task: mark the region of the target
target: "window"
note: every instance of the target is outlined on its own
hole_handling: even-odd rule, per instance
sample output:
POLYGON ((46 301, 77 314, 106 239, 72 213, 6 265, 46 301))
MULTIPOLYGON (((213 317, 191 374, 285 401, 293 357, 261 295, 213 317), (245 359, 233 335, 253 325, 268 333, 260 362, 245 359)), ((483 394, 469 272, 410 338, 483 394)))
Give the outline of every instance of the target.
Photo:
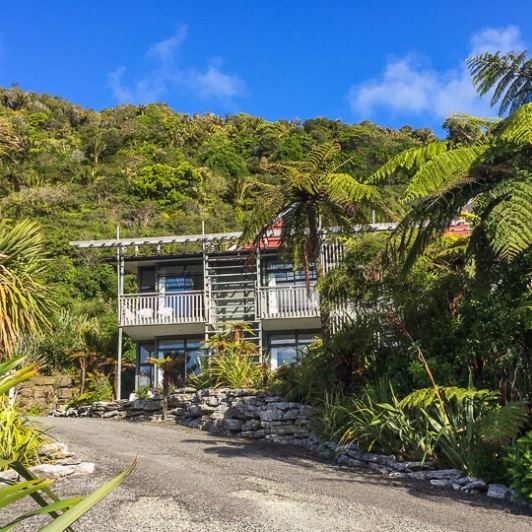
POLYGON ((273 370, 285 364, 295 361, 302 350, 306 349, 315 339, 319 335, 319 331, 313 332, 283 334, 273 334, 269 335, 268 342, 270 357, 270 365, 273 370))
POLYGON ((149 385, 155 387, 162 387, 163 379, 163 370, 147 362, 147 358, 164 358, 169 357, 178 361, 172 371, 170 377, 170 385, 179 386, 183 385, 186 375, 198 373, 202 357, 205 356, 205 352, 202 348, 202 339, 192 338, 164 338, 157 341, 157 349, 155 349, 155 342, 143 343, 138 343, 137 354, 138 380, 137 388, 144 385, 149 385))
MULTIPOLYGON (((265 263, 265 268, 263 271, 263 282, 268 286, 297 285, 306 285, 306 274, 302 269, 294 270, 293 265, 269 261, 265 263)), ((316 280, 316 274, 314 265, 309 265, 309 278, 312 285, 316 280)))
MULTIPOLYGON (((300 270, 294 271, 292 265, 282 264, 275 262, 267 262, 263 275, 263 283, 268 287, 266 293, 262 300, 263 308, 267 309, 267 315, 270 317, 279 317, 288 316, 296 314, 309 315, 317 308, 317 298, 312 292, 309 296, 306 286, 306 275, 304 271, 300 270)), ((309 273, 309 280, 312 287, 316 281, 316 273, 312 264, 309 273)))
POLYGON ((142 386, 149 385, 151 386, 153 382, 153 365, 148 363, 147 359, 155 356, 155 346, 153 341, 149 343, 144 343, 138 344, 137 351, 137 366, 138 370, 137 389, 142 386))
MULTIPOLYGON (((198 372, 200 360, 204 355, 204 351, 201 349, 202 345, 201 340, 196 338, 183 338, 173 339, 160 339, 158 342, 158 358, 165 358, 169 357, 177 361, 171 373, 170 380, 172 385, 179 386, 183 385, 187 374, 194 374, 198 372)), ((160 367, 156 385, 161 387, 163 373, 160 367)))

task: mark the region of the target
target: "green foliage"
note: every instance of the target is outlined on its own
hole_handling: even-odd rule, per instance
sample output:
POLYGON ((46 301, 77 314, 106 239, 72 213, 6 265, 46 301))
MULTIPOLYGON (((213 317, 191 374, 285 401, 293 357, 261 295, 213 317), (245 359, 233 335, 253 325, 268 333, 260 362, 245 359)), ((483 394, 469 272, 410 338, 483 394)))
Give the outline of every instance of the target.
POLYGON ((38 447, 48 441, 42 430, 28 424, 21 415, 19 411, 14 405, 12 400, 4 396, 0 396, 0 459, 11 461, 18 461, 27 466, 31 466, 39 463, 38 447))
POLYGON ((532 95, 532 59, 527 59, 527 50, 519 54, 512 52, 503 55, 501 52, 488 53, 465 59, 478 94, 482 96, 487 94, 495 87, 490 103, 492 107, 500 101, 499 116, 508 110, 512 113, 522 105, 531 101, 532 95))
POLYGON ((241 354, 234 352, 230 352, 220 355, 215 355, 210 358, 203 371, 208 373, 211 377, 212 386, 217 387, 240 389, 243 388, 257 388, 261 386, 263 374, 261 365, 257 363, 256 357, 251 355, 241 354))
POLYGON ((340 409, 344 424, 336 430, 337 441, 344 443, 351 443, 356 440, 361 446, 369 451, 373 450, 393 454, 399 457, 419 460, 433 457, 436 434, 431 428, 427 418, 420 412, 412 414, 402 407, 395 395, 392 385, 381 381, 375 385, 366 385, 357 395, 342 399, 336 403, 329 403, 328 408, 336 408, 340 409))
POLYGON ((195 170, 193 166, 188 163, 182 163, 176 168, 167 165, 158 163, 158 164, 144 166, 140 169, 138 177, 132 181, 132 191, 142 199, 152 199, 156 200, 163 206, 170 206, 174 208, 178 208, 182 206, 185 201, 196 201, 202 198, 201 186, 202 180, 201 174, 195 170))
POLYGON ((32 406, 28 408, 26 412, 27 416, 32 417, 40 417, 42 413, 42 407, 40 406, 32 406))
POLYGON ((0 224, 0 361, 4 358, 12 355, 13 345, 20 334, 26 332, 35 332, 41 326, 48 323, 45 314, 45 309, 52 304, 48 290, 41 280, 47 264, 44 254, 43 240, 36 223, 25 220, 11 227, 3 220, 0 224))
POLYGON ((508 465, 508 471, 511 481, 511 487, 516 491, 517 495, 525 498, 532 499, 532 430, 524 436, 518 439, 513 446, 508 449, 508 454, 505 460, 508 465))
POLYGON ((25 361, 25 357, 18 357, 0 364, 0 459, 9 461, 16 460, 28 466, 34 465, 39 462, 38 447, 48 441, 41 430, 28 424, 14 404, 14 400, 9 398, 5 395, 11 388, 35 375, 36 369, 35 363, 18 369, 25 361))
POLYGON ((200 362, 199 373, 188 378, 192 386, 201 387, 210 386, 232 388, 255 388, 261 386, 264 376, 262 364, 258 363, 259 355, 257 344, 248 338, 253 334, 247 323, 228 323, 223 325, 223 331, 212 336, 205 342, 203 348, 211 353, 200 362))
POLYGON ((139 387, 135 392, 137 399, 142 400, 143 400, 147 399, 151 397, 150 389, 150 385, 146 383, 146 385, 139 387))
POLYGON ((49 514, 53 520, 40 531, 43 532, 60 532, 66 530, 71 530, 70 525, 76 521, 91 508, 112 491, 135 469, 138 458, 122 473, 96 490, 87 497, 76 497, 60 500, 48 487, 53 481, 39 479, 21 463, 14 461, 0 460, 0 467, 8 466, 17 472, 25 481, 17 484, 11 483, 6 487, 0 488, 0 509, 29 496, 38 504, 38 509, 24 513, 3 527, 5 531, 11 530, 21 522, 37 515, 49 514))
POLYGON ((271 169, 283 175, 285 179, 281 185, 261 185, 257 204, 247 220, 241 239, 242 243, 252 242, 253 250, 257 250, 268 233, 275 227, 281 226, 280 244, 281 250, 287 262, 297 265, 301 264, 307 273, 310 263, 317 264, 319 276, 319 234, 320 226, 337 226, 350 233, 354 223, 367 223, 371 208, 383 210, 379 192, 376 187, 359 181, 348 174, 339 172, 347 160, 339 160, 337 156, 341 149, 340 144, 331 142, 314 147, 308 154, 305 161, 272 165, 271 169))

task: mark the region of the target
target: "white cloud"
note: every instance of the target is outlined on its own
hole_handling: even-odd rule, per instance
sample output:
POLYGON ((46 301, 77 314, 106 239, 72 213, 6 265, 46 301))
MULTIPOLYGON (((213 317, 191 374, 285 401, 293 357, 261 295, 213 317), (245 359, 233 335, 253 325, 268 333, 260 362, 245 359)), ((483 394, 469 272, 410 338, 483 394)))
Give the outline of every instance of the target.
POLYGON ((114 97, 120 103, 148 103, 156 101, 161 98, 164 94, 177 89, 193 94, 202 99, 217 99, 226 101, 245 93, 245 83, 237 76, 224 73, 221 68, 223 61, 219 58, 212 59, 207 69, 203 72, 195 68, 181 68, 177 60, 181 46, 187 37, 187 27, 182 25, 173 36, 150 46, 146 53, 146 57, 152 61, 152 66, 145 75, 128 85, 124 83, 125 67, 120 67, 108 75, 108 85, 111 89, 114 97))
MULTIPOLYGON (((442 121, 452 112, 460 112, 480 116, 492 116, 496 113, 489 105, 489 97, 479 98, 472 84, 468 70, 464 63, 459 64, 453 69, 442 72, 427 67, 413 55, 390 60, 381 76, 351 87, 347 96, 351 108, 355 115, 367 119, 378 110, 386 110, 396 115, 409 115, 414 114, 442 121)), ((505 53, 513 50, 521 52, 526 47, 521 40, 519 29, 513 25, 506 28, 487 28, 472 36, 469 57, 483 53, 501 51, 505 53)))

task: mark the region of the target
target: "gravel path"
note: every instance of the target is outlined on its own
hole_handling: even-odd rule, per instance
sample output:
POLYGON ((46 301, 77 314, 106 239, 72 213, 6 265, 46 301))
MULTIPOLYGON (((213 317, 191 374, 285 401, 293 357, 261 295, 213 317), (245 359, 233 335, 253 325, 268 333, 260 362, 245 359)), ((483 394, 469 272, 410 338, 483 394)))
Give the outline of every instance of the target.
MULTIPOLYGON (((54 489, 61 495, 87 494, 125 468, 139 451, 140 458, 137 470, 114 492, 79 521, 74 528, 78 531, 96 532, 123 531, 171 532, 176 531, 281 531, 285 532, 306 531, 398 531, 439 532, 443 531, 528 532, 532 531, 532 518, 517 507, 497 503, 484 497, 475 498, 413 482, 409 484, 316 461, 298 449, 211 437, 199 431, 176 426, 149 423, 140 424, 94 419, 44 419, 50 433, 66 443, 79 457, 97 463, 94 475, 57 480, 54 489)), ((34 522, 16 530, 36 531, 39 527, 34 522)), ((0 526, 9 516, 4 509, 0 514, 0 526)))

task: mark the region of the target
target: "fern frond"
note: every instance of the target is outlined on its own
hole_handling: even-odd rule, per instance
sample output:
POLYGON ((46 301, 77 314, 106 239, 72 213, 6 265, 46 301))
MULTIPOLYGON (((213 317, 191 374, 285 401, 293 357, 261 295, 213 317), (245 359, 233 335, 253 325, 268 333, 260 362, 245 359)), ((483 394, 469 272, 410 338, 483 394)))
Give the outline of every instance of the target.
POLYGON ((325 163, 341 151, 341 147, 339 143, 335 142, 329 142, 315 146, 308 155, 306 161, 305 161, 308 166, 308 169, 312 172, 322 169, 325 163))
POLYGON ((415 199, 428 195, 447 185, 454 185, 457 180, 461 180, 464 176, 478 160, 481 155, 490 147, 486 145, 480 146, 464 147, 449 151, 441 152, 438 156, 424 164, 414 176, 408 185, 400 200, 404 202, 410 202, 415 199))
POLYGON ((507 445, 518 436, 527 419, 527 414, 522 401, 518 401, 509 403, 502 407, 494 410, 480 420, 479 425, 480 434, 483 441, 489 444, 497 444, 500 446, 507 445))
POLYGON ((408 170, 414 167, 419 167, 443 153, 449 149, 449 144, 446 142, 433 142, 425 146, 412 148, 404 151, 392 158, 368 178, 367 183, 374 184, 379 182, 395 173, 398 169, 403 168, 408 170))
POLYGON ((474 84, 480 96, 486 95, 490 90, 494 89, 491 101, 491 106, 495 106, 500 101, 499 115, 503 114, 508 110, 512 113, 521 106, 532 101, 532 59, 526 59, 527 52, 526 50, 517 56, 513 51, 503 56, 500 51, 494 54, 487 53, 466 59, 466 63, 468 67, 474 84))
POLYGON ((487 230, 491 246, 495 254, 505 260, 510 260, 514 258, 520 253, 532 247, 532 180, 505 183, 494 190, 492 196, 496 198, 496 205, 492 208, 486 221, 487 230))
POLYGON ((505 141, 523 145, 528 145, 532 144, 532 103, 527 103, 518 109, 505 120, 503 128, 500 134, 500 139, 505 141))
MULTIPOLYGON (((438 390, 445 403, 456 401, 460 403, 470 400, 483 403, 493 401, 498 398, 498 392, 493 392, 486 389, 478 390, 471 388, 449 387, 438 387, 438 390)), ((413 392, 398 403, 401 408, 427 408, 438 401, 434 388, 424 388, 413 392)))

